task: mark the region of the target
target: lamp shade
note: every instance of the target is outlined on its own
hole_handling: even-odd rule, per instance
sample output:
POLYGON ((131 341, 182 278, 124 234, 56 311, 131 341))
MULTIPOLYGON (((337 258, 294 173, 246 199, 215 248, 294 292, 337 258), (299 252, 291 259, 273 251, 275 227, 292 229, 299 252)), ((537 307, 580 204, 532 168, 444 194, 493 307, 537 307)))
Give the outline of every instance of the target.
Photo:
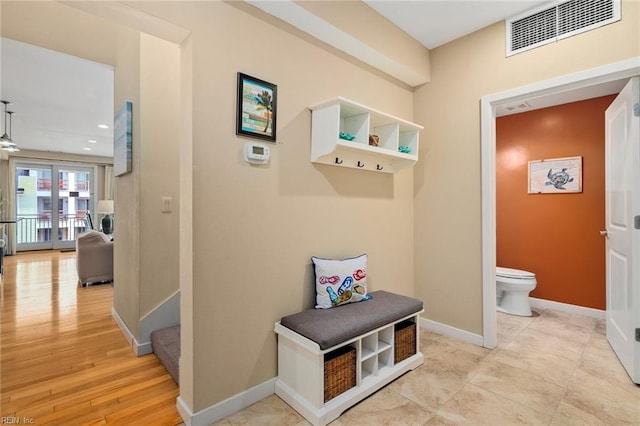
POLYGON ((98 213, 106 214, 110 214, 114 212, 114 201, 112 200, 99 200, 97 209, 98 213))

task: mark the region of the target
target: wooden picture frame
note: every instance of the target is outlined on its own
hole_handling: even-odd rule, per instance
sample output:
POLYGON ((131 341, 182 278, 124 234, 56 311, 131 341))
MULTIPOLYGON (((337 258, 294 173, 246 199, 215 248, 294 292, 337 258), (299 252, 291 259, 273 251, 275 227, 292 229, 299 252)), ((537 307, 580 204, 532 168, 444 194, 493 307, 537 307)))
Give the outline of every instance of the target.
POLYGON ((237 77, 237 103, 236 134, 269 141, 275 142, 276 138, 277 94, 277 85, 256 78, 242 73, 238 72, 237 77))
POLYGON ((577 193, 582 192, 582 157, 579 156, 575 157, 570 157, 529 161, 528 168, 528 193, 532 194, 553 193, 577 193))

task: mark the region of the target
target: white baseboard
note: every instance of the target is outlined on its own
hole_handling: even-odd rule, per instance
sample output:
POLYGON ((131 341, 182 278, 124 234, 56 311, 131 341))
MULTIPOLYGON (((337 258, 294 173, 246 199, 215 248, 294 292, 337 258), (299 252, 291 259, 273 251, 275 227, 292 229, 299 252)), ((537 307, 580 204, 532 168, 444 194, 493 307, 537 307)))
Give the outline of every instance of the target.
POLYGON ((206 426, 218 421, 255 403, 275 393, 275 384, 278 377, 275 377, 211 406, 197 412, 193 413, 180 396, 177 399, 177 411, 182 418, 186 426, 206 426))
POLYGON ((112 307, 112 316, 119 327, 121 331, 127 340, 130 346, 131 346, 133 341, 135 340, 133 335, 124 322, 115 309, 115 307, 112 307))
POLYGON ((133 348, 134 352, 137 356, 140 356, 148 354, 153 353, 151 342, 140 343, 134 338, 133 348))
POLYGON ((469 343, 480 346, 483 346, 484 342, 483 336, 460 329, 424 318, 420 318, 420 327, 434 332, 443 335, 450 337, 469 343))
POLYGON ((122 319, 117 312, 113 306, 112 308, 112 316, 131 347, 136 356, 139 356, 147 354, 152 353, 151 344, 150 342, 140 344, 122 319))
POLYGON ((549 309, 596 318, 599 319, 606 319, 606 311, 597 309, 562 303, 548 300, 531 297, 529 297, 531 307, 538 308, 549 309))

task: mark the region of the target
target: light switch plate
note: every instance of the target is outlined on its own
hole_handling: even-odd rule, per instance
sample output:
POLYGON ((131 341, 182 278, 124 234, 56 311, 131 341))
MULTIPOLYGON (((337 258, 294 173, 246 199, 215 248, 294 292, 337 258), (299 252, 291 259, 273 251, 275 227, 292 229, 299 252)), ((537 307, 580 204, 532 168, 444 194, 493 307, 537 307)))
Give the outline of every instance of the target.
POLYGON ((172 211, 172 197, 167 196, 163 196, 162 198, 161 196, 161 203, 162 207, 161 208, 161 212, 166 213, 168 213, 172 211))

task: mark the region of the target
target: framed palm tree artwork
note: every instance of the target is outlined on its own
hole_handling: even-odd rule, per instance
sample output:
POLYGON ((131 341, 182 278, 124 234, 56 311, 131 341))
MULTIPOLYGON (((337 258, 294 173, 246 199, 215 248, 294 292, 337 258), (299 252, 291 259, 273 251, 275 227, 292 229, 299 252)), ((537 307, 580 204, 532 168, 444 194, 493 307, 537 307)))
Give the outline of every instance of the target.
POLYGON ((237 104, 236 134, 275 142, 276 138, 276 124, 277 86, 273 84, 242 73, 238 73, 237 104))

